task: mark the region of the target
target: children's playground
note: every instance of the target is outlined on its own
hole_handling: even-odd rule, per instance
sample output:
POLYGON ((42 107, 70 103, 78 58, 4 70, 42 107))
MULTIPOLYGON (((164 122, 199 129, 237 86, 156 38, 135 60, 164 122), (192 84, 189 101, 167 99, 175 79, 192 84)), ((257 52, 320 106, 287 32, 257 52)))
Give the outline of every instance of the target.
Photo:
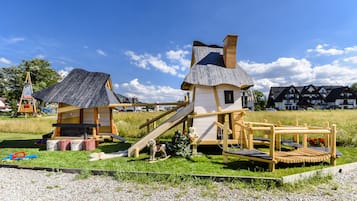
MULTIPOLYGON (((297 120, 291 125, 285 125, 279 122, 272 122, 268 119, 258 122, 244 120, 250 115, 249 105, 255 98, 248 95, 254 83, 252 79, 237 63, 236 58, 238 35, 227 35, 223 41, 223 45, 208 45, 198 41, 193 41, 191 63, 190 70, 181 84, 181 89, 188 92, 188 96, 183 97, 182 101, 166 103, 121 103, 114 92, 109 74, 98 72, 89 72, 83 69, 74 69, 60 82, 50 87, 36 93, 32 93, 30 74, 26 78, 26 84, 20 101, 19 112, 33 114, 36 110, 36 102, 58 103, 56 122, 52 124, 53 130, 44 136, 38 143, 46 145, 46 151, 53 152, 70 150, 75 151, 86 150, 90 152, 88 161, 99 164, 104 160, 109 160, 113 162, 120 158, 128 158, 128 162, 138 160, 143 160, 149 163, 162 164, 169 163, 183 151, 190 154, 184 157, 189 158, 206 155, 211 152, 221 156, 221 164, 227 164, 224 168, 229 168, 231 163, 242 161, 261 165, 265 171, 274 171, 281 168, 301 166, 325 163, 335 166, 337 160, 342 154, 337 150, 336 145, 337 125, 326 122, 322 125, 313 125, 297 120), (138 126, 146 131, 144 136, 139 139, 129 139, 130 144, 118 131, 113 115, 120 108, 158 105, 171 107, 166 111, 162 112, 138 126), (100 150, 101 142, 114 141, 113 150, 117 143, 117 150, 113 152, 100 150), (172 142, 159 139, 172 128, 177 129, 172 142)), ((26 157, 24 153, 18 153, 22 159, 26 157)), ((37 156, 31 156, 27 158, 36 160, 37 156)), ((73 158, 77 152, 69 152, 73 158)), ((132 115, 143 115, 139 111, 132 115)), ((8 160, 12 159, 13 155, 9 155, 8 160)))

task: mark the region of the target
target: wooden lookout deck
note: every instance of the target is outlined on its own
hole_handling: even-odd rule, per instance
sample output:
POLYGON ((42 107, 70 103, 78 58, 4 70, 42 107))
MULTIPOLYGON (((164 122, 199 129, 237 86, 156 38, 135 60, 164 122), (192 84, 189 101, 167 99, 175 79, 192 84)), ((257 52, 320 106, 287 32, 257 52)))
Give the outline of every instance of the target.
POLYGON ((233 115, 228 112, 224 116, 224 123, 218 126, 223 130, 223 137, 222 141, 223 147, 222 155, 224 156, 224 162, 228 162, 228 157, 234 157, 240 159, 244 159, 268 163, 270 171, 274 171, 276 163, 314 163, 318 162, 329 161, 332 166, 336 165, 336 158, 341 154, 336 151, 336 125, 332 125, 331 127, 327 124, 323 127, 310 127, 306 125, 302 126, 285 126, 268 123, 252 122, 242 122, 242 118, 237 119, 233 118, 228 118, 233 115), (236 136, 237 144, 240 144, 243 149, 229 149, 228 146, 230 143, 229 136, 232 132, 231 125, 238 126, 242 128, 239 136, 236 136), (286 136, 291 136, 295 139, 290 142, 290 144, 300 145, 298 146, 294 146, 295 150, 289 151, 282 151, 281 147, 282 141, 282 137, 286 138, 286 136), (315 136, 318 135, 323 137, 323 147, 312 147, 308 146, 308 137, 315 136), (269 147, 269 151, 265 152, 255 149, 256 142, 259 142, 256 144, 263 144, 269 147), (266 136, 263 138, 257 138, 253 137, 259 132, 263 132, 266 136))

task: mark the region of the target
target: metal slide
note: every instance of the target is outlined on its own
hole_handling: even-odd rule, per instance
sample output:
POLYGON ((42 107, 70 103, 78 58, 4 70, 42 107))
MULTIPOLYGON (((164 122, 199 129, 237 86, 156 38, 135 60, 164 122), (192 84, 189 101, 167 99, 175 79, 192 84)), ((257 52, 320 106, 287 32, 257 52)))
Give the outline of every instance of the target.
POLYGON ((165 132, 180 123, 187 116, 191 113, 193 112, 193 103, 191 103, 184 107, 180 110, 174 115, 164 122, 159 126, 155 129, 153 130, 131 146, 128 150, 128 156, 133 156, 136 148, 140 151, 145 147, 150 139, 154 139, 160 136, 165 132))

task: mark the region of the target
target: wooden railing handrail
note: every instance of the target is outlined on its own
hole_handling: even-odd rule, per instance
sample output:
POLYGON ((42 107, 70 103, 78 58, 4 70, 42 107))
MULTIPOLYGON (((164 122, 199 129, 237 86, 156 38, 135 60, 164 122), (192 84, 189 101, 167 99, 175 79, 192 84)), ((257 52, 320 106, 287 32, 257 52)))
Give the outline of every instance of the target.
MULTIPOLYGON (((224 124, 223 124, 219 122, 216 121, 214 122, 219 128, 224 129, 224 124)), ((228 132, 231 133, 232 133, 232 131, 229 127, 228 129, 228 132)))
POLYGON ((179 105, 167 111, 166 112, 155 117, 140 125, 139 128, 139 129, 144 128, 144 127, 149 125, 154 122, 162 118, 171 113, 184 106, 185 105, 179 105))
POLYGON ((244 112, 248 110, 249 109, 240 109, 236 110, 229 110, 225 111, 213 112, 201 114, 195 114, 189 115, 189 118, 197 118, 210 116, 221 115, 232 113, 240 112, 244 112))

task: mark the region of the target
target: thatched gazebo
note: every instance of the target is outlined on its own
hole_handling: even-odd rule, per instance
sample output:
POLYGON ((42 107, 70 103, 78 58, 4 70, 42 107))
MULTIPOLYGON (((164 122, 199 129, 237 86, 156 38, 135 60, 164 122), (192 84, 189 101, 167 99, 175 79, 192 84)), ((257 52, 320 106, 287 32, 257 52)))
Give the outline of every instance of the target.
POLYGON ((60 82, 32 95, 36 98, 46 103, 58 103, 58 109, 57 124, 52 125, 55 127, 53 138, 70 138, 68 139, 83 137, 98 140, 103 136, 112 136, 118 133, 114 123, 111 104, 118 104, 119 100, 113 92, 112 85, 109 74, 98 72, 91 72, 81 69, 74 69, 60 82))

